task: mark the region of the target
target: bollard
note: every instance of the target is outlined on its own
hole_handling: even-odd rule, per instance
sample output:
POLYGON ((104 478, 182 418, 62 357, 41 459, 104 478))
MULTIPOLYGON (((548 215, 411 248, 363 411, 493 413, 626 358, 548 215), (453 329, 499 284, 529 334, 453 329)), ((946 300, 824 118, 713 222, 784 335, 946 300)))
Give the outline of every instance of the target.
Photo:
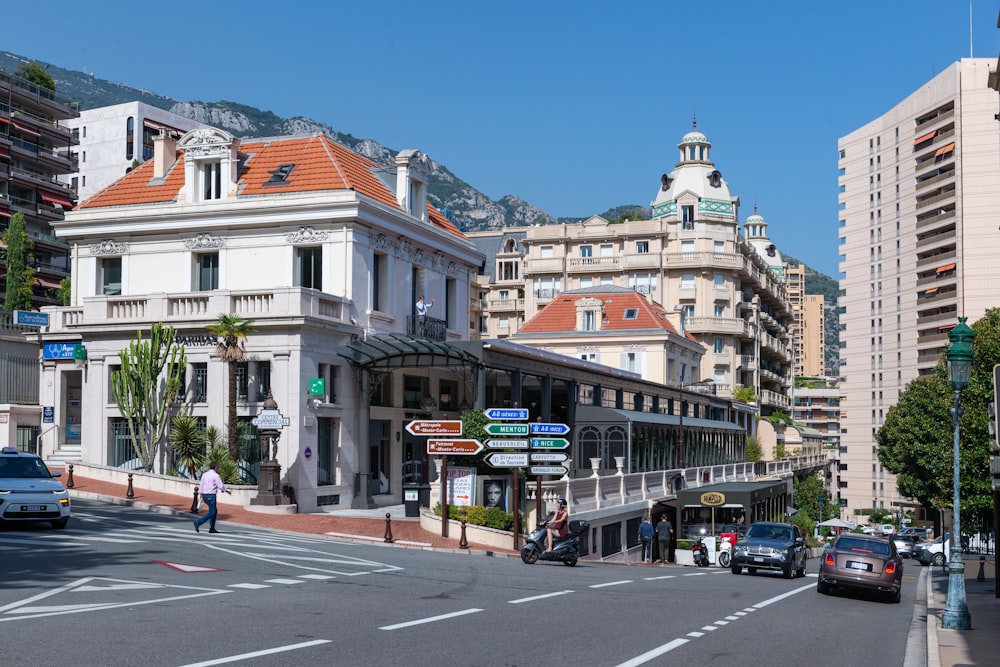
POLYGON ((392 535, 391 526, 391 514, 386 512, 386 527, 385 531, 384 542, 388 543, 392 543, 394 540, 392 535))
POLYGON ((126 494, 126 498, 133 499, 135 495, 133 488, 133 473, 128 473, 128 485, 126 494))
POLYGON ((74 484, 73 473, 74 467, 71 462, 68 466, 68 477, 66 487, 70 489, 74 488, 74 484))
POLYGON ((190 510, 191 513, 197 513, 199 512, 198 508, 198 504, 199 490, 198 486, 194 486, 193 498, 190 510))
POLYGON ((979 568, 976 581, 979 582, 985 582, 985 577, 984 566, 986 558, 983 554, 979 558, 979 568))
POLYGON ((469 547, 468 542, 466 536, 466 522, 464 519, 461 523, 461 532, 459 546, 460 549, 468 549, 469 547))

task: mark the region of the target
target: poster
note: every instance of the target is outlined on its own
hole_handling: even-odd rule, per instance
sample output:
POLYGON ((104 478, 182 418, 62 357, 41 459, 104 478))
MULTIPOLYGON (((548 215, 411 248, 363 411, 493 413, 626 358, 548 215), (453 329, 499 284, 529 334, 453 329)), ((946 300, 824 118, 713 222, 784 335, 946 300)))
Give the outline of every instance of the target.
POLYGON ((476 474, 475 468, 457 467, 448 466, 448 472, 447 490, 448 496, 448 504, 458 506, 467 506, 471 505, 475 486, 476 474))

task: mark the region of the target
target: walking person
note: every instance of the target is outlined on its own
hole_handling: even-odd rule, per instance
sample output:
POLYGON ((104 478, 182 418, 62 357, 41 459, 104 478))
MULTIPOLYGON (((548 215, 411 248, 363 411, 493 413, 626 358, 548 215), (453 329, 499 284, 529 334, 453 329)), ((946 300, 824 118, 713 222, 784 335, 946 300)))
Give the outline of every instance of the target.
POLYGON ((223 492, 232 494, 230 490, 226 487, 217 471, 219 463, 212 461, 200 480, 199 491, 204 502, 208 507, 208 513, 203 517, 194 521, 195 532, 200 532, 200 526, 206 522, 209 522, 210 533, 220 533, 216 529, 217 507, 217 493, 223 492))
POLYGON ((652 541, 654 534, 654 530, 652 525, 648 516, 644 516, 642 521, 639 527, 638 536, 641 542, 641 562, 652 562, 652 541))
POLYGON ((670 545, 673 532, 672 524, 667 518, 666 514, 664 514, 655 528, 658 545, 661 565, 673 560, 670 553, 670 545))

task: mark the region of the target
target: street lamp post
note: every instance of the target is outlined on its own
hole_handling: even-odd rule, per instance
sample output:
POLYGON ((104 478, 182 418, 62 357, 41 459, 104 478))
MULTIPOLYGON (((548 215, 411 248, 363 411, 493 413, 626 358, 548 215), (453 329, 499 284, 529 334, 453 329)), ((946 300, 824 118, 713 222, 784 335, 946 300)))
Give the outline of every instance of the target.
POLYGON ((968 609, 965 587, 964 563, 962 557, 960 513, 960 422, 962 411, 960 403, 962 390, 968 383, 971 372, 973 353, 972 345, 975 335, 972 329, 965 323, 967 318, 960 316, 958 325, 953 328, 949 334, 950 346, 946 354, 949 380, 954 389, 954 406, 951 410, 953 422, 953 520, 951 539, 951 555, 949 563, 949 584, 945 608, 942 615, 942 627, 946 629, 961 630, 971 630, 971 617, 968 609))

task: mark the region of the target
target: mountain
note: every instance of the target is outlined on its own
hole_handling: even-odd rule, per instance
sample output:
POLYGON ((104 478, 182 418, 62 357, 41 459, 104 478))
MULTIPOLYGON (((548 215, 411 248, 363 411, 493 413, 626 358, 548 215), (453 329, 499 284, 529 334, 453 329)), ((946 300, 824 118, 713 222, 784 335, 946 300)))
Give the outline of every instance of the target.
MULTIPOLYGON (((55 80, 57 96, 78 102, 81 110, 135 101, 140 101, 225 130, 242 138, 314 133, 322 133, 380 165, 394 167, 394 157, 400 151, 386 147, 374 140, 358 138, 306 117, 281 118, 273 113, 231 101, 208 102, 176 100, 150 91, 98 78, 84 72, 66 69, 0 50, 0 69, 15 72, 21 63, 39 62, 55 80)), ((584 218, 558 218, 514 195, 507 195, 496 202, 459 178, 443 165, 431 160, 431 173, 428 186, 428 198, 461 228, 470 231, 499 229, 508 226, 528 226, 541 222, 563 224, 579 222, 584 218)), ((826 297, 827 327, 826 357, 828 368, 835 373, 839 371, 839 321, 836 305, 840 290, 835 280, 806 267, 806 291, 812 294, 822 294, 826 297)), ((636 213, 647 217, 652 213, 648 206, 619 205, 597 214, 615 223, 636 213)))

